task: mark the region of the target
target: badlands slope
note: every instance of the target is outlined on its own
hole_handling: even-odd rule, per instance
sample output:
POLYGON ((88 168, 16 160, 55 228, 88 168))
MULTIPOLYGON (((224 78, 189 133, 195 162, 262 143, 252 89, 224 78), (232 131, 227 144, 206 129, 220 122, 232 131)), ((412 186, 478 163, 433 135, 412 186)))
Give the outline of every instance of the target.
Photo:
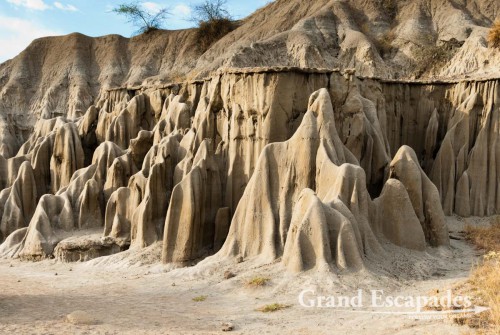
MULTIPOLYGON (((176 281, 193 280, 197 292, 208 287, 227 270, 244 276, 261 271, 279 286, 272 294, 294 292, 301 286, 293 280, 339 290, 380 285, 396 289, 407 281, 427 279, 435 275, 463 276, 473 259, 470 248, 449 240, 451 215, 486 217, 500 214, 500 81, 499 77, 500 52, 487 48, 485 36, 500 7, 498 1, 354 1, 275 1, 242 21, 241 25, 202 54, 196 47, 196 31, 159 31, 129 39, 117 36, 91 38, 77 34, 36 40, 16 58, 0 65, 0 111, 2 130, 0 164, 0 253, 2 266, 15 263, 25 273, 19 261, 38 261, 52 269, 67 270, 65 263, 81 261, 93 271, 140 265, 176 281), (445 51, 446 57, 437 61, 429 55, 445 51)), ((234 286, 216 288, 223 294, 239 292, 234 286)), ((8 270, 9 278, 16 278, 16 270, 8 270)), ((47 283, 41 274, 38 283, 47 283)), ((250 306, 247 296, 241 303, 250 306)))
POLYGON ((110 90, 79 119, 61 118, 39 119, 33 133, 14 158, 2 158, 2 190, 1 253, 30 260, 57 257, 61 260, 84 260, 130 248, 143 248, 163 240, 162 258, 165 263, 188 264, 220 249, 219 257, 261 258, 264 262, 281 258, 298 271, 319 266, 319 255, 325 252, 323 263, 345 268, 361 268, 365 256, 378 254, 384 241, 415 250, 449 245, 444 215, 486 216, 500 213, 498 185, 498 80, 432 84, 390 83, 375 79, 361 79, 347 73, 281 68, 224 71, 207 80, 159 88, 110 90), (82 229, 101 229, 103 238, 76 241, 67 235, 82 229), (319 227, 302 226, 305 222, 315 222, 319 227))
POLYGON ((411 78, 430 75, 447 78, 482 77, 494 77, 498 75, 500 52, 487 48, 486 37, 488 29, 500 11, 500 3, 494 0, 357 0, 353 1, 323 0, 308 2, 297 0, 279 0, 271 3, 243 20, 240 27, 217 42, 201 55, 194 30, 174 31, 162 31, 129 39, 114 35, 97 38, 91 38, 78 34, 38 39, 17 57, 0 65, 0 111, 2 132, 0 152, 11 158, 27 138, 37 119, 64 116, 72 118, 81 116, 91 104, 95 103, 104 89, 173 82, 206 77, 221 67, 291 66, 329 68, 357 68, 357 75, 390 78, 411 78))

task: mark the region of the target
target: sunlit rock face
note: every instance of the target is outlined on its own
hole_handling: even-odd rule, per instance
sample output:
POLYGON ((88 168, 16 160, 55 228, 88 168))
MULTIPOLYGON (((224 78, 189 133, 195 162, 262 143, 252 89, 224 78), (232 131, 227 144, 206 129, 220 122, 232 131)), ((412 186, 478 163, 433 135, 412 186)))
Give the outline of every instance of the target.
POLYGON ((173 85, 102 91, 99 100, 78 118, 61 117, 38 120, 33 133, 12 158, 0 156, 0 181, 3 189, 0 193, 1 235, 0 255, 33 260, 54 256, 63 261, 86 260, 119 252, 129 248, 140 249, 162 241, 162 262, 189 265, 211 255, 216 260, 236 258, 255 259, 266 263, 278 260, 291 272, 311 270, 362 271, 374 257, 386 257, 385 248, 389 244, 417 252, 450 245, 444 215, 455 213, 466 216, 500 214, 496 155, 498 151, 498 81, 416 84, 359 78, 351 72, 288 68, 261 68, 223 71, 205 80, 173 85))
MULTIPOLYGON (((474 0, 466 1, 446 0, 419 0, 405 1, 357 0, 342 1, 318 0, 308 2, 300 0, 281 0, 270 2, 247 18, 238 22, 238 27, 205 50, 201 48, 196 29, 176 30, 160 30, 129 38, 116 35, 109 35, 95 38, 76 33, 63 36, 48 37, 36 39, 18 56, 0 65, 0 152, 6 159, 15 156, 20 146, 28 139, 37 120, 64 117, 73 120, 79 118, 109 89, 120 87, 133 89, 145 85, 154 85, 208 77, 220 68, 237 67, 287 67, 343 69, 353 68, 360 76, 397 79, 434 78, 494 78, 500 76, 500 50, 488 47, 487 38, 489 28, 500 12, 500 3, 496 0, 474 0)), ((124 120, 134 111, 130 110, 113 124, 121 145, 126 143, 135 126, 124 120), (124 129, 124 123, 133 128, 124 129)), ((106 111, 113 109, 120 96, 127 95, 127 90, 115 92, 115 99, 104 106, 106 111)), ((164 97, 157 95, 150 99, 152 108, 162 105, 164 97)), ((173 118, 182 113, 182 108, 171 113, 173 118)), ((158 118, 160 110, 153 116, 158 118)))

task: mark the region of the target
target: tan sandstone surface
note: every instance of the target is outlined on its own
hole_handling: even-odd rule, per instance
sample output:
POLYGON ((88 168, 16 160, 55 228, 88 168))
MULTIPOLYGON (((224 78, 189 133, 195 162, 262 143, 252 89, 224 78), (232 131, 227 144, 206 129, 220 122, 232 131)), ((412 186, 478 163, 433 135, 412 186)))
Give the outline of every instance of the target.
POLYGON ((216 252, 228 233, 228 238, 219 255, 251 257, 262 256, 265 261, 281 258, 286 248, 295 254, 300 246, 288 247, 285 242, 295 239, 287 232, 299 230, 305 212, 323 212, 321 202, 340 216, 326 220, 321 226, 341 226, 340 235, 327 237, 320 234, 312 239, 340 239, 352 253, 355 249, 365 255, 378 253, 380 241, 388 240, 400 246, 418 250, 449 245, 443 215, 493 215, 500 212, 500 197, 496 190, 500 176, 497 172, 498 131, 497 80, 469 82, 426 84, 390 83, 374 79, 365 79, 334 71, 299 70, 284 68, 225 71, 207 80, 158 88, 109 91, 79 119, 58 118, 38 121, 33 134, 15 157, 4 160, 3 179, 7 188, 2 192, 2 238, 8 241, 0 249, 1 254, 29 259, 52 257, 56 246, 71 230, 103 228, 102 243, 143 248, 160 240, 164 241, 163 261, 167 263, 189 263, 216 252), (307 199, 307 188, 319 202, 317 206, 307 199), (403 204, 395 213, 394 202, 403 204), (31 173, 38 176, 27 185, 31 173), (302 212, 293 209, 303 206, 302 212))

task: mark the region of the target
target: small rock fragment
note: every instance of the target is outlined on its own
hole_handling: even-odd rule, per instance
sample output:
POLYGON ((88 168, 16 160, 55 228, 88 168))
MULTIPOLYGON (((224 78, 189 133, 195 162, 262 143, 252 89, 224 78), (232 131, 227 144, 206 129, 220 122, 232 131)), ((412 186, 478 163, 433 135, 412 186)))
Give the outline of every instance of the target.
POLYGON ((232 323, 223 323, 222 326, 222 331, 227 332, 231 331, 235 328, 234 327, 232 323))
POLYGON ((224 275, 224 279, 228 279, 232 278, 236 276, 233 272, 229 271, 225 271, 224 275))

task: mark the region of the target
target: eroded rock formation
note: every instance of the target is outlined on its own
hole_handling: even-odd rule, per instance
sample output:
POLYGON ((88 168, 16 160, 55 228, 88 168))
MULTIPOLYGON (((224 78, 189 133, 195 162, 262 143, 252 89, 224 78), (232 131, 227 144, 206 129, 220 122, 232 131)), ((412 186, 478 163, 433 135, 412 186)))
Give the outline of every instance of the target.
POLYGON ((387 243, 416 251, 449 245, 444 214, 481 215, 499 213, 497 185, 498 90, 497 81, 423 84, 398 83, 357 77, 351 72, 287 68, 223 70, 206 81, 130 90, 120 89, 102 92, 100 99, 80 117, 71 119, 61 117, 39 121, 29 139, 13 158, 0 157, 2 236, 0 255, 28 259, 55 257, 63 261, 86 260, 131 248, 140 249, 162 241, 162 262, 188 265, 214 253, 217 260, 235 257, 269 262, 280 258, 289 271, 322 270, 361 270, 374 257, 384 256, 387 243))
POLYGON ((390 241, 405 248, 425 250, 427 241, 436 246, 448 246, 448 233, 443 212, 434 213, 433 207, 421 224, 415 213, 422 211, 421 197, 425 197, 436 202, 437 190, 428 179, 422 184, 420 180, 422 174, 426 177, 418 165, 415 153, 408 147, 402 147, 391 165, 395 171, 404 172, 405 181, 400 184, 395 197, 391 193, 394 184, 391 179, 387 182, 381 197, 382 206, 377 202, 372 202, 367 189, 365 173, 350 152, 339 139, 335 125, 333 109, 327 89, 322 89, 311 96, 308 112, 304 116, 300 127, 289 141, 268 145, 263 151, 251 180, 234 215, 227 241, 216 257, 260 258, 265 263, 283 256, 284 265, 293 271, 304 271, 312 268, 327 269, 332 266, 342 270, 357 270, 363 267, 365 255, 384 252, 377 237, 385 236, 390 241), (388 208, 388 201, 394 206, 399 194, 406 202, 396 211, 388 208), (405 169, 409 163, 416 169, 405 169), (408 222, 404 221, 408 217, 415 220, 408 222), (416 179, 416 186, 410 184, 416 179))
POLYGON ((457 107, 453 109, 448 125, 448 129, 440 147, 430 173, 432 179, 440 191, 444 211, 447 215, 455 212, 464 216, 475 215, 479 216, 492 215, 500 212, 500 198, 499 185, 500 179, 499 162, 500 152, 499 127, 500 123, 499 92, 498 81, 490 81, 483 84, 475 83, 468 85, 464 83, 459 84, 450 93, 457 107))

